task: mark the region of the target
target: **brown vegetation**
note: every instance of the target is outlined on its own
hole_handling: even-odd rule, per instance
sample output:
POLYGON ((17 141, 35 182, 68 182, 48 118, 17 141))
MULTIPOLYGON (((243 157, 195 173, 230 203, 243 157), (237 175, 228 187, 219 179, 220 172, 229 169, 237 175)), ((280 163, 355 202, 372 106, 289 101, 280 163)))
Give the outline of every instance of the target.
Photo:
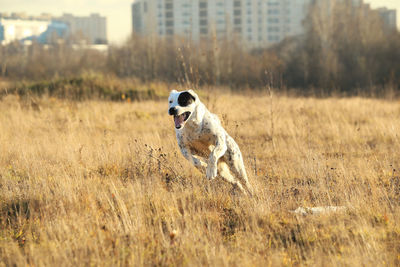
POLYGON ((256 198, 243 197, 225 183, 217 180, 211 183, 182 157, 178 151, 171 118, 167 114, 166 102, 149 101, 139 102, 72 101, 46 97, 5 96, 0 103, 0 265, 68 266, 93 265, 172 265, 281 266, 304 265, 333 266, 339 265, 362 266, 400 265, 400 203, 399 152, 400 106, 398 102, 358 98, 334 98, 322 99, 261 95, 243 95, 220 93, 209 98, 207 92, 200 92, 209 109, 219 115, 228 131, 240 145, 251 182, 256 190, 256 198), (348 211, 332 214, 300 216, 288 212, 300 206, 319 206, 342 205, 348 207, 348 211))
POLYGON ((152 100, 156 100, 167 96, 167 92, 165 89, 169 87, 167 84, 154 82, 144 84, 133 79, 119 79, 114 76, 90 73, 86 73, 79 76, 68 78, 60 78, 49 80, 30 82, 25 81, 19 82, 11 82, 0 84, 0 99, 5 96, 12 94, 25 98, 34 97, 41 97, 43 96, 76 101, 91 100, 133 101, 152 100))

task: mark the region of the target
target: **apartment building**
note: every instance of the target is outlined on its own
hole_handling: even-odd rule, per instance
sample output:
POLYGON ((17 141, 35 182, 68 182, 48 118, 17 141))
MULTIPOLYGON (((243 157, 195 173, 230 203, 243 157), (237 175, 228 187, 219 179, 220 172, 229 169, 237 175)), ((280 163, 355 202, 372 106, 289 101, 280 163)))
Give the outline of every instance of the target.
POLYGON ((69 25, 70 31, 73 34, 79 34, 88 41, 89 44, 107 44, 106 17, 101 16, 96 13, 92 14, 89 16, 85 16, 81 17, 66 13, 56 19, 69 25))
POLYGON ((153 34, 161 36, 179 36, 196 41, 209 38, 226 39, 238 38, 251 48, 256 47, 263 47, 282 41, 285 37, 301 34, 303 30, 302 23, 308 11, 310 0, 204 0, 136 0, 132 5, 132 13, 133 31, 138 34, 148 35, 153 34))
POLYGON ((378 13, 382 19, 383 23, 390 29, 396 29, 397 27, 397 14, 396 10, 392 9, 383 8, 379 8, 378 10, 377 8, 378 13))

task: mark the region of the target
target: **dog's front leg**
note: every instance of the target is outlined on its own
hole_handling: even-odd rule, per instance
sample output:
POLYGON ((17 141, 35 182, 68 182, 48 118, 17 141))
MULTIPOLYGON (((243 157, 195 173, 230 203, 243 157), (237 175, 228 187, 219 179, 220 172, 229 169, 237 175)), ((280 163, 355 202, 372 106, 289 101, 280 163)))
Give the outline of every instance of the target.
POLYGON ((192 155, 193 164, 200 170, 203 171, 205 171, 207 167, 207 163, 202 159, 204 158, 194 155, 192 155))
POLYGON ((212 151, 208 160, 208 166, 206 172, 206 176, 209 180, 214 179, 217 175, 217 164, 219 159, 226 153, 227 149, 226 140, 225 136, 219 135, 217 135, 216 138, 215 147, 213 151, 212 151))
POLYGON ((207 163, 202 160, 202 159, 197 157, 193 155, 189 148, 186 147, 182 145, 178 146, 180 147, 181 152, 186 159, 190 162, 197 168, 201 171, 205 170, 207 167, 207 163))

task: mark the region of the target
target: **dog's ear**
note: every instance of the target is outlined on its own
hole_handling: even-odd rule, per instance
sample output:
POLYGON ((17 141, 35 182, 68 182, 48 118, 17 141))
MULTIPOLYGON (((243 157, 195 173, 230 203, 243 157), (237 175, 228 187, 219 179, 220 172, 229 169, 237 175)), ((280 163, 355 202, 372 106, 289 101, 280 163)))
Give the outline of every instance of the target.
POLYGON ((192 95, 193 94, 188 91, 184 91, 180 93, 178 99, 178 104, 183 107, 185 107, 195 102, 196 102, 196 96, 192 95))
POLYGON ((175 90, 171 90, 170 94, 171 93, 177 93, 179 91, 175 90))
POLYGON ((189 90, 188 91, 193 98, 194 101, 198 100, 198 95, 191 89, 189 90))

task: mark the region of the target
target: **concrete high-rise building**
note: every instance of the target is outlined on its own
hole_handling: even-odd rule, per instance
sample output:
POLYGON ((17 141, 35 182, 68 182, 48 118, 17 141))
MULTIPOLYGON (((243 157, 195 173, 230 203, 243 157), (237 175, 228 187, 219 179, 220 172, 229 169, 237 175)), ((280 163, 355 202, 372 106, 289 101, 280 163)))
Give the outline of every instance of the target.
POLYGON ((286 37, 301 34, 303 30, 302 22, 307 14, 310 0, 207 0, 136 0, 132 5, 132 13, 133 31, 138 34, 148 35, 153 34, 161 36, 168 36, 177 35, 196 41, 208 38, 224 39, 239 38, 249 47, 262 47, 279 42, 286 37))
POLYGON ((382 8, 377 9, 377 10, 382 19, 383 23, 389 28, 392 29, 396 29, 397 27, 397 15, 396 10, 392 9, 382 8))
POLYGON ((71 14, 64 14, 60 17, 56 19, 59 21, 64 22, 68 24, 70 29, 70 33, 74 35, 79 34, 83 35, 80 37, 86 38, 89 44, 107 44, 106 18, 97 14, 91 14, 90 16, 80 17, 74 16, 71 14))
MULTIPOLYGON (((286 37, 295 36, 304 33, 305 29, 303 23, 312 4, 319 4, 321 0, 135 0, 132 5, 132 12, 133 32, 140 35, 179 36, 196 41, 209 38, 226 39, 239 38, 248 48, 263 47, 280 42, 286 37)), ((383 19, 384 24, 392 28, 396 28, 396 10, 390 10, 383 8, 377 10, 383 19)), ((362 0, 324 0, 332 6, 336 3, 349 1, 354 8, 363 8, 367 11, 372 9, 362 0)))
MULTIPOLYGON (((360 9, 364 11, 364 16, 368 16, 371 11, 375 12, 381 17, 383 24, 383 25, 386 29, 395 30, 397 29, 397 11, 394 9, 389 9, 384 7, 380 8, 374 9, 371 8, 370 4, 364 2, 364 0, 312 0, 311 4, 321 4, 321 2, 323 2, 330 3, 332 7, 333 6, 338 3, 351 3, 353 8, 360 9)), ((329 14, 330 10, 325 10, 329 14)))

